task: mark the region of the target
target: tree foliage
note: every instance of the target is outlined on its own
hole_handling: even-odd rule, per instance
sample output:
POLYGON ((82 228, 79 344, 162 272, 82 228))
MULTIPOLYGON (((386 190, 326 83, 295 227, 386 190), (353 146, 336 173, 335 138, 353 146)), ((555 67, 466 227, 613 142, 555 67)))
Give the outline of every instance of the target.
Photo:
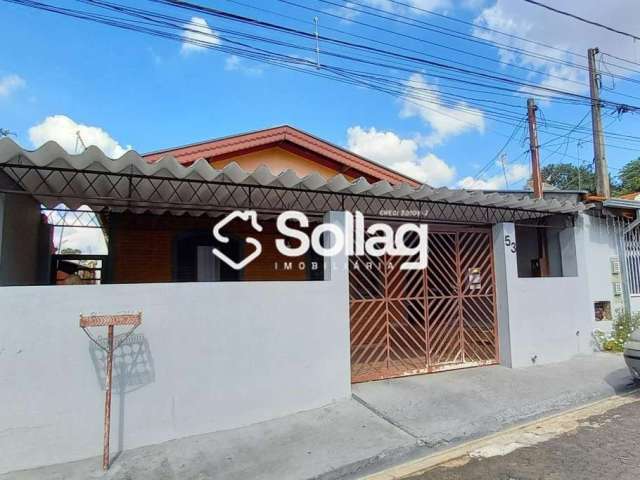
POLYGON ((629 162, 621 169, 618 177, 620 182, 619 189, 621 194, 636 192, 640 192, 640 158, 638 158, 629 162))
POLYGON ((595 193, 595 174, 591 168, 585 166, 577 167, 569 163, 559 163, 557 164, 550 164, 543 167, 541 171, 543 181, 556 187, 563 190, 584 190, 595 193))

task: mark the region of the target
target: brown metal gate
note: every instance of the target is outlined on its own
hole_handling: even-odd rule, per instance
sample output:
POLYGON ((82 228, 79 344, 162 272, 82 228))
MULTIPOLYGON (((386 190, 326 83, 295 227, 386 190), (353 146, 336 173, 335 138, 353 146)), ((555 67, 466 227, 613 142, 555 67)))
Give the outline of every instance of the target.
POLYGON ((352 382, 358 382, 444 370, 497 363, 498 359, 492 243, 490 230, 470 229, 437 230, 433 226, 429 233, 429 262, 426 270, 403 271, 398 268, 407 258, 358 256, 350 259, 350 305, 352 382))

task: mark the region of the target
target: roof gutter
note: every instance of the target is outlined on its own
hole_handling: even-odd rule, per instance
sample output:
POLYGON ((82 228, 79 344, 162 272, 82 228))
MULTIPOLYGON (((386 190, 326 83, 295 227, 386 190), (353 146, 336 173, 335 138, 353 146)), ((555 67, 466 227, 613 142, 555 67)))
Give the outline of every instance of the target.
POLYGON ((611 208, 619 208, 635 210, 640 210, 640 201, 632 200, 620 199, 610 198, 612 199, 607 199, 602 202, 603 206, 611 208))

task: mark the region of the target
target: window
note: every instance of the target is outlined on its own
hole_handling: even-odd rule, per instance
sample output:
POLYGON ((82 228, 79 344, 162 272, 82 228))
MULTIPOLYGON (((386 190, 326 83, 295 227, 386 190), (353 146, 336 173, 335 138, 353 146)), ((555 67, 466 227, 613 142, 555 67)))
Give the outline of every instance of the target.
MULTIPOLYGON (((254 249, 245 242, 246 232, 228 233, 230 243, 223 244, 216 241, 210 231, 198 231, 179 233, 174 239, 173 268, 173 280, 179 282, 251 281, 318 281, 324 279, 324 259, 311 250, 305 255, 300 257, 286 257, 277 251, 275 241, 279 236, 271 231, 251 232, 252 236, 260 242, 262 251, 259 257, 240 270, 235 270, 212 253, 214 246, 236 263, 242 261, 247 253, 244 248, 254 249)), ((269 227, 265 223, 265 230, 269 227)))
POLYGON ((594 316, 596 321, 609 321, 612 319, 611 310, 611 303, 608 301, 599 301, 594 303, 594 316))
POLYGON ((575 242, 573 234, 574 229, 552 219, 546 219, 541 223, 525 223, 516 225, 516 244, 518 276, 523 278, 540 277, 554 277, 573 276, 577 275, 577 271, 575 259, 575 242))
POLYGON ((239 240, 231 236, 228 244, 218 244, 213 238, 209 231, 182 233, 176 237, 174 244, 174 280, 180 282, 213 281, 236 281, 241 280, 241 272, 233 269, 224 263, 219 261, 212 253, 214 246, 219 249, 234 261, 240 261, 242 254, 242 248, 239 240))

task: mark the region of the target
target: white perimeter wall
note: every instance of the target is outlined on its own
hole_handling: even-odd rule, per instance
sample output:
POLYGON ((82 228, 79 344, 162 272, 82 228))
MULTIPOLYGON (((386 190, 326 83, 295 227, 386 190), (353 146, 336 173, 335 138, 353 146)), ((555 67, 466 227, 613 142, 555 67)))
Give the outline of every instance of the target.
POLYGON ((94 365, 90 341, 78 326, 79 314, 143 311, 143 324, 136 333, 141 333, 150 355, 139 363, 140 372, 130 372, 124 395, 114 390, 112 413, 112 452, 201 433, 230 429, 324 405, 350 396, 349 322, 347 272, 337 258, 329 281, 307 282, 202 283, 0 288, 0 472, 80 459, 101 454, 104 394, 99 377, 100 365, 94 365))
MULTIPOLYGON (((517 367, 529 366, 535 364, 551 363, 566 360, 578 354, 592 352, 593 307, 590 301, 586 270, 582 261, 585 256, 582 241, 576 241, 575 258, 570 258, 569 252, 562 252, 567 265, 562 264, 565 271, 577 270, 577 276, 548 278, 518 278, 516 254, 505 246, 505 234, 515 240, 514 224, 506 223, 494 226, 494 245, 501 363, 506 366, 517 367)), ((573 234, 562 237, 562 242, 574 242, 573 234)))
MULTIPOLYGON (((599 301, 610 301, 612 314, 615 318, 616 311, 624 308, 624 301, 622 296, 613 296, 613 276, 611 272, 611 257, 617 257, 624 262, 624 256, 618 250, 616 239, 616 233, 612 226, 608 226, 603 219, 586 215, 580 215, 577 225, 581 232, 581 238, 584 243, 584 248, 587 253, 585 260, 585 267, 588 273, 588 284, 590 300, 592 304, 599 301)), ((592 327, 607 332, 611 330, 613 321, 598 321, 594 318, 592 327)), ((623 281, 621 273, 616 280, 623 281)), ((633 304, 631 310, 637 310, 633 304)))

